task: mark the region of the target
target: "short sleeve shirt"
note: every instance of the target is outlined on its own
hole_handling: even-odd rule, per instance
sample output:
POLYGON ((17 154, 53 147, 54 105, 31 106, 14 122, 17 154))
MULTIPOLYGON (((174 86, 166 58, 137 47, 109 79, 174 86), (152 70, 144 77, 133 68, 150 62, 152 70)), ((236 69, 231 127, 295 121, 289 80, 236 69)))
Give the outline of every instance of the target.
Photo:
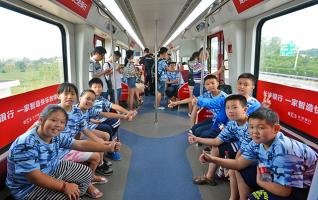
POLYGON ((290 138, 279 132, 276 136, 274 141, 268 149, 264 148, 263 144, 257 144, 253 141, 249 143, 247 150, 242 155, 245 159, 250 160, 256 160, 260 163, 263 163, 266 168, 272 173, 273 182, 286 186, 301 188, 306 188, 310 187, 317 161, 317 153, 313 151, 310 147, 302 143, 290 138))
MULTIPOLYGON (((96 73, 102 72, 103 70, 103 69, 99 62, 94 60, 91 60, 90 63, 89 67, 90 75, 91 78, 95 77, 96 73)), ((108 88, 107 87, 106 77, 104 75, 100 77, 97 78, 100 78, 103 83, 103 91, 106 92, 107 92, 108 88)))
MULTIPOLYGON (((100 115, 101 111, 96 109, 97 108, 93 107, 89 109, 85 112, 82 111, 82 116, 85 121, 87 125, 87 128, 90 130, 92 130, 96 128, 97 126, 97 124, 91 123, 90 119, 93 118, 95 118, 100 115)), ((78 108, 78 105, 77 106, 78 108)))
MULTIPOLYGON (((87 124, 84 118, 83 117, 82 111, 77 107, 74 105, 73 107, 72 105, 72 110, 69 112, 67 112, 68 116, 68 120, 65 128, 64 131, 62 131, 61 135, 64 135, 70 138, 74 138, 80 134, 83 130, 87 128, 87 124)), ((60 152, 60 156, 61 158, 65 156, 69 151, 70 150, 65 149, 61 149, 60 152)))
MULTIPOLYGON (((177 72, 167 72, 167 79, 170 81, 177 80, 179 77, 179 73, 177 72)), ((174 85, 178 86, 180 84, 178 83, 174 83, 170 85, 174 85)))
MULTIPOLYGON (((110 112, 112 108, 112 103, 107 99, 101 96, 98 96, 95 101, 93 107, 95 110, 95 112, 100 112, 98 113, 105 112, 110 112)), ((91 118, 102 121, 104 121, 108 118, 103 117, 99 115, 96 115, 92 117, 91 118)))
POLYGON ((164 59, 160 59, 158 62, 158 73, 159 81, 165 82, 166 81, 168 77, 167 76, 167 72, 166 72, 168 65, 166 60, 164 59))
POLYGON ((226 126, 217 137, 219 139, 224 142, 235 142, 238 146, 239 147, 241 152, 242 152, 246 151, 247 147, 252 140, 248 132, 248 125, 247 121, 244 125, 238 125, 236 121, 229 121, 226 126))
POLYGON ((50 144, 46 143, 40 138, 36 132, 38 127, 35 127, 17 138, 11 145, 7 159, 8 161, 8 168, 6 183, 11 192, 16 199, 24 199, 28 193, 32 191, 35 186, 26 179, 26 174, 35 170, 39 170, 43 173, 50 175, 55 170, 59 163, 59 149, 61 148, 70 149, 73 143, 74 143, 74 139, 60 134, 59 136, 52 138, 52 142, 50 144))

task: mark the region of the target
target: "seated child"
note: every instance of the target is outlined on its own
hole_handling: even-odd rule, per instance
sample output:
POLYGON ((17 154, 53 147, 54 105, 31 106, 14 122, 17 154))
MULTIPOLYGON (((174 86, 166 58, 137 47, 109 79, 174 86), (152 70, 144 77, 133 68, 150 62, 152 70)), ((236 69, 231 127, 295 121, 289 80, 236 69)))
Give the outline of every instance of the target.
POLYGON ((252 200, 256 199, 281 200, 303 200, 307 199, 307 195, 318 159, 317 154, 311 148, 304 144, 288 137, 280 132, 279 117, 275 112, 267 108, 261 108, 250 115, 248 120, 249 124, 248 129, 253 141, 250 142, 247 147, 242 153, 242 155, 234 160, 230 159, 224 159, 203 153, 200 157, 200 161, 204 163, 208 162, 217 164, 230 169, 241 170, 240 173, 236 173, 239 189, 240 196, 243 200, 248 198, 252 200), (257 167, 252 165, 256 162, 264 167, 257 167), (264 173, 267 178, 265 182, 264 173))
MULTIPOLYGON (((191 144, 199 142, 203 144, 212 145, 211 153, 212 156, 219 156, 224 157, 225 151, 229 151, 229 156, 233 158, 238 157, 244 152, 248 143, 252 140, 248 133, 247 128, 248 128, 247 119, 248 117, 246 113, 247 109, 247 102, 246 98, 242 95, 237 94, 228 96, 225 100, 226 108, 226 114, 230 120, 226 126, 216 138, 200 138, 190 134, 189 135, 188 139, 191 144)), ((211 163, 208 168, 207 173, 203 176, 198 176, 193 178, 194 184, 204 184, 217 185, 214 179, 217 166, 213 163, 211 163)), ((229 171, 231 191, 231 199, 237 199, 237 192, 236 179, 233 171, 229 171)))
POLYGON ((89 167, 81 164, 59 159, 59 148, 72 149, 83 151, 95 151, 99 152, 120 150, 120 143, 114 142, 109 146, 90 141, 80 141, 65 135, 59 134, 63 131, 68 120, 68 116, 64 109, 57 105, 48 105, 41 113, 38 125, 20 136, 13 142, 10 148, 8 156, 8 169, 6 183, 15 199, 19 200, 24 199, 30 200, 33 199, 52 199, 61 200, 76 199, 85 194, 91 182, 93 175, 89 167))
MULTIPOLYGON (((129 111, 117 104, 112 103, 101 95, 103 88, 103 84, 101 80, 97 78, 94 78, 89 81, 89 87, 95 92, 96 96, 96 98, 93 107, 97 110, 99 110, 100 114, 95 116, 90 116, 93 121, 93 124, 91 124, 92 128, 96 128, 98 130, 104 131, 109 133, 110 135, 110 141, 114 137, 118 130, 120 123, 120 119, 126 119, 129 121, 133 120, 136 117, 137 113, 136 111, 129 111), (116 113, 115 113, 111 112, 112 109, 116 111, 116 113), (119 114, 122 113, 124 114, 119 114)), ((110 157, 115 160, 120 160, 120 154, 119 152, 115 152, 111 154, 106 154, 110 157)))

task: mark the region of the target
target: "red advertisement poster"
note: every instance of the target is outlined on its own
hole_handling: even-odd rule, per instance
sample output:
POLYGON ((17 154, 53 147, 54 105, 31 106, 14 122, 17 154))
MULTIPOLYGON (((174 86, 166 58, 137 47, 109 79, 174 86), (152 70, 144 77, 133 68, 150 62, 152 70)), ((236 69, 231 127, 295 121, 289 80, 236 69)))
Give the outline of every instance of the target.
POLYGON ((238 13, 240 13, 250 8, 263 1, 264 0, 233 0, 233 2, 236 8, 238 13))
POLYGON ((49 104, 53 104, 57 103, 57 89, 59 84, 51 86, 32 91, 17 95, 1 99, 0 100, 0 148, 4 147, 14 141, 17 137, 23 133, 39 118, 39 114, 45 106, 49 104))
POLYGON ((92 0, 57 0, 57 1, 70 9, 84 18, 86 18, 89 12, 90 8, 92 4, 92 0))
POLYGON ((271 102, 271 108, 278 113, 281 121, 313 137, 318 138, 318 134, 317 130, 318 124, 318 92, 302 89, 287 86, 263 81, 258 81, 257 95, 257 99, 262 102, 264 95, 269 95, 271 102))

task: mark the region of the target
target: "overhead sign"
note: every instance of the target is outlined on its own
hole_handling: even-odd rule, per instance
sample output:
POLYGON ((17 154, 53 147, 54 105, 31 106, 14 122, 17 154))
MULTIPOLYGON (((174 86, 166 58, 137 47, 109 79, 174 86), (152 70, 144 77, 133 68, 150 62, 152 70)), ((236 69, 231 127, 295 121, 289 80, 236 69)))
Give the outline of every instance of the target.
POLYGON ((282 44, 280 48, 280 56, 295 56, 296 49, 296 45, 293 43, 290 43, 286 44, 282 44))
POLYGON ((57 89, 59 84, 55 85, 32 91, 24 93, 1 99, 0 100, 0 104, 5 106, 0 106, 0 149, 14 141, 18 136, 22 134, 39 118, 39 114, 46 105, 51 104, 57 104, 57 89))
POLYGON ((84 18, 86 18, 88 14, 92 4, 92 0, 57 0, 57 1, 70 9, 84 18))
POLYGON ((259 80, 257 90, 257 99, 261 102, 263 99, 264 95, 270 96, 271 104, 270 108, 277 112, 281 121, 309 135, 318 139, 318 134, 317 130, 318 124, 318 92, 302 89, 287 86, 268 82, 259 80))
POLYGON ((233 2, 236 8, 238 13, 240 13, 256 5, 257 4, 258 4, 264 0, 233 0, 233 2))

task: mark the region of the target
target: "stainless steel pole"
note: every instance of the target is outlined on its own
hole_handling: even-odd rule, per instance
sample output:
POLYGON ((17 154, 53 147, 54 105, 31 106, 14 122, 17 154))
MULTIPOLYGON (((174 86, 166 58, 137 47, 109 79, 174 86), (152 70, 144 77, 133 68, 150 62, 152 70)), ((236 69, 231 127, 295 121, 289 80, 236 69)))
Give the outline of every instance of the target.
POLYGON ((205 68, 207 67, 207 50, 206 52, 207 44, 207 40, 208 28, 207 21, 206 19, 204 20, 205 26, 204 40, 203 49, 203 68, 201 70, 201 74, 200 91, 200 95, 204 94, 203 93, 204 75, 205 68))
POLYGON ((157 87, 158 83, 157 81, 158 75, 158 63, 157 52, 158 54, 157 45, 157 25, 158 21, 156 19, 155 22, 155 52, 154 50, 155 56, 155 121, 153 122, 158 123, 158 105, 157 101, 158 95, 157 87))
POLYGON ((114 52, 115 48, 114 46, 115 44, 113 36, 113 26, 112 21, 110 21, 110 25, 111 29, 110 27, 111 35, 111 53, 113 66, 112 77, 113 92, 114 98, 114 103, 118 104, 119 103, 118 101, 117 94, 116 81, 117 81, 115 77, 115 73, 117 73, 114 71, 118 70, 116 68, 116 64, 114 60, 114 52))

